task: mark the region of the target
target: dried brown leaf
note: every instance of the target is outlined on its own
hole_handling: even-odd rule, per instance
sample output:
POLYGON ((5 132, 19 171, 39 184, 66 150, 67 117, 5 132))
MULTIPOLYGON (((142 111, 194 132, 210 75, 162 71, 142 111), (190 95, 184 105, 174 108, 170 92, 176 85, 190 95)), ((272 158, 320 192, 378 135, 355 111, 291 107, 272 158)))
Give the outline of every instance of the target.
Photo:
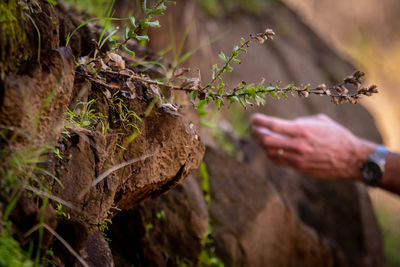
POLYGON ((108 54, 108 58, 109 57, 111 61, 108 64, 110 67, 120 69, 122 70, 125 69, 125 62, 120 55, 111 52, 111 53, 108 54))

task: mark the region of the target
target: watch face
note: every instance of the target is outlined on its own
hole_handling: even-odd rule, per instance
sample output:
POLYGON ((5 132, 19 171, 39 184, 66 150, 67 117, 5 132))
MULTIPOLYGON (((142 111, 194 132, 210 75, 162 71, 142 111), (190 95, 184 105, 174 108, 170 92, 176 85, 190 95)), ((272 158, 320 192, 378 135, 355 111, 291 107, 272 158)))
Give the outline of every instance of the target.
POLYGON ((367 182, 369 184, 374 184, 378 183, 382 176, 382 171, 378 164, 375 163, 375 162, 367 161, 362 167, 362 176, 366 183, 367 182))

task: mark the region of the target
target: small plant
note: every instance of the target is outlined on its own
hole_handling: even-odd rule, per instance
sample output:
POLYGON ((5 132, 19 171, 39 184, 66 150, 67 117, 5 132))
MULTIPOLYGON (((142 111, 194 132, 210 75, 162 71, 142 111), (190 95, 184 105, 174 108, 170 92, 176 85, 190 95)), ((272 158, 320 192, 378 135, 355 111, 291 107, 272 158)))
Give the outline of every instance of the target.
POLYGON ((153 20, 154 16, 162 16, 167 7, 165 5, 171 4, 175 4, 175 1, 159 0, 153 7, 149 8, 147 6, 147 0, 142 0, 143 18, 138 20, 133 16, 126 18, 112 18, 112 12, 114 1, 112 3, 107 13, 105 18, 92 18, 79 25, 72 33, 68 34, 66 41, 66 46, 68 46, 73 34, 89 23, 96 20, 103 20, 105 24, 99 38, 93 60, 96 60, 98 53, 102 54, 101 59, 104 55, 101 51, 101 49, 107 41, 112 41, 113 45, 112 51, 116 51, 121 48, 133 56, 135 56, 135 52, 130 50, 126 45, 128 41, 133 39, 136 40, 144 46, 149 39, 147 33, 149 27, 160 27, 159 20, 153 20), (111 22, 115 20, 125 20, 129 21, 129 24, 125 24, 123 28, 123 35, 124 39, 122 42, 118 42, 119 38, 116 34, 119 32, 118 26, 111 30, 107 36, 105 36, 108 30, 112 27, 111 22))
POLYGON ((108 227, 111 223, 112 225, 112 220, 109 218, 112 218, 114 213, 114 211, 112 210, 121 211, 117 206, 111 206, 111 207, 107 212, 107 216, 108 217, 104 218, 99 227, 99 229, 102 233, 106 241, 109 242, 112 240, 108 238, 106 234, 106 231, 110 228, 108 227))
POLYGON ((136 130, 140 133, 140 130, 137 124, 137 122, 141 122, 141 118, 134 111, 129 109, 122 98, 119 96, 123 92, 117 91, 113 94, 111 102, 113 110, 118 114, 118 118, 114 119, 113 123, 117 123, 120 122, 125 129, 126 130, 136 130))
POLYGON ((150 230, 154 229, 154 225, 151 223, 149 223, 145 225, 145 227, 146 231, 150 231, 150 230))
POLYGON ((61 203, 57 203, 55 211, 57 216, 65 217, 65 218, 69 219, 71 218, 69 213, 64 212, 63 209, 63 205, 61 203))
POLYGON ((157 220, 164 220, 166 219, 166 215, 164 210, 160 210, 162 211, 156 213, 156 216, 157 220))
POLYGON ((66 122, 65 127, 67 128, 71 127, 80 128, 94 129, 96 124, 102 121, 101 119, 105 118, 105 116, 99 112, 97 112, 91 108, 96 99, 92 99, 84 103, 81 101, 76 104, 73 110, 68 109, 67 111, 66 122))

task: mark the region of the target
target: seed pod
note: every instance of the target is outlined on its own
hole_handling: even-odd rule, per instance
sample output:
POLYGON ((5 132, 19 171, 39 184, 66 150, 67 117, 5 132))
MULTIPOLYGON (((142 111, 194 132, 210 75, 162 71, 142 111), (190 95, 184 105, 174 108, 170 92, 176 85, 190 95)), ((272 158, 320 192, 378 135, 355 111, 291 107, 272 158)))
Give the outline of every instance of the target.
POLYGON ((301 95, 305 97, 308 97, 309 96, 309 92, 305 91, 300 91, 301 95))
POLYGON ((369 92, 374 93, 378 93, 378 90, 376 85, 371 85, 368 89, 369 92))
POLYGON ((257 41, 261 44, 263 44, 265 40, 264 38, 260 36, 256 36, 257 41))
POLYGON ((353 77, 358 80, 359 79, 365 75, 365 73, 361 71, 358 70, 354 72, 353 77))
POLYGON ((355 99, 351 97, 350 97, 348 101, 352 104, 357 104, 358 101, 355 99))
POLYGON ((343 81, 346 83, 353 83, 354 77, 352 76, 347 76, 343 81))
POLYGON ((271 29, 266 29, 265 32, 265 34, 268 40, 273 40, 274 36, 275 36, 275 32, 271 29))
POLYGON ((345 95, 348 94, 349 91, 348 90, 345 86, 340 86, 340 93, 345 95))
POLYGON ((326 86, 325 84, 321 84, 319 85, 318 85, 316 89, 319 90, 324 90, 325 92, 326 86))
POLYGON ((364 94, 369 90, 367 88, 363 87, 359 89, 358 90, 358 94, 364 94))

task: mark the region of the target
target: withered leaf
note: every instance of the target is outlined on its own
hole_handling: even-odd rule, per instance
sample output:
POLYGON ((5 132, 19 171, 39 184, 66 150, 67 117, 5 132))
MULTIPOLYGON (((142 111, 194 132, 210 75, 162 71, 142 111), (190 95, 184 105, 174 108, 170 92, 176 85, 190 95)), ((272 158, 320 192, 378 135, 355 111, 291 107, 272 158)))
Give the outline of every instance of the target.
POLYGON ((175 69, 174 74, 173 72, 173 77, 175 78, 181 76, 190 71, 190 68, 178 67, 180 68, 175 69))
POLYGON ((125 69, 125 62, 120 55, 111 52, 111 53, 108 54, 108 56, 111 60, 108 64, 110 67, 120 69, 122 70, 125 69))
POLYGON ((124 69, 119 72, 119 73, 123 75, 129 76, 133 76, 134 74, 134 72, 132 70, 128 69, 124 69))

